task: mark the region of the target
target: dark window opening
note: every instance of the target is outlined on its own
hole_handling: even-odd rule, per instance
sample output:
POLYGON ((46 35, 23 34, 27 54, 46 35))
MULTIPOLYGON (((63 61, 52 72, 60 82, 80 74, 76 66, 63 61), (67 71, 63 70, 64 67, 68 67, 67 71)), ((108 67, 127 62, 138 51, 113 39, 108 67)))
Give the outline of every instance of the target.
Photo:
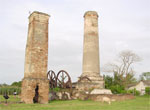
POLYGON ((38 90, 39 90, 39 86, 37 85, 35 89, 35 95, 33 99, 34 104, 35 103, 38 103, 38 99, 39 95, 38 90))

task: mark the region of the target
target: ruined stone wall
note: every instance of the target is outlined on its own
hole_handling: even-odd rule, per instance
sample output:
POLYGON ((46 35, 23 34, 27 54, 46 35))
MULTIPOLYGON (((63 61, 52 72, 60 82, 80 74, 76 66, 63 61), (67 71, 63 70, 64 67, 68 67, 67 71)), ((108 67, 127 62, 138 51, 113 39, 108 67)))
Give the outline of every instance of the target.
POLYGON ((25 103, 30 104, 34 103, 33 98, 34 98, 36 93, 35 92, 36 86, 40 87, 39 88, 38 93, 38 103, 44 103, 42 104, 48 103, 49 87, 49 81, 45 79, 35 78, 37 79, 31 78, 24 78, 22 82, 21 95, 21 101, 25 103))
POLYGON ((21 96, 21 100, 26 103, 33 103, 36 96, 36 101, 40 103, 48 103, 49 87, 49 83, 47 77, 47 71, 48 53, 48 25, 49 15, 48 15, 44 13, 34 11, 29 17, 29 22, 28 35, 26 49, 25 62, 24 77, 22 83, 21 96), (39 88, 36 90, 37 86, 39 88))

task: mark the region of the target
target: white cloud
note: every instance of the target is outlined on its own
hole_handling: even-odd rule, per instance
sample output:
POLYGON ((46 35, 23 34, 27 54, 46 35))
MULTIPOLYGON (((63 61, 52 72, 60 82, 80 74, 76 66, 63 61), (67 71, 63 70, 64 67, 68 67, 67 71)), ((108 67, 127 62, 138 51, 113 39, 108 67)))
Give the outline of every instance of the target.
POLYGON ((10 83, 14 81, 18 81, 22 79, 24 74, 24 63, 25 49, 27 36, 29 11, 33 12, 35 10, 47 13, 51 15, 49 22, 49 63, 48 68, 56 71, 57 72, 61 69, 65 69, 71 76, 74 81, 78 79, 76 78, 81 75, 82 71, 82 55, 84 19, 83 18, 84 12, 90 10, 94 10, 98 12, 99 16, 99 28, 100 48, 101 66, 113 59, 120 50, 127 49, 133 50, 143 58, 143 61, 135 66, 135 70, 137 70, 137 77, 141 72, 150 71, 148 66, 150 61, 150 53, 149 49, 150 45, 149 40, 150 42, 150 15, 148 10, 150 10, 149 4, 149 0, 112 0, 60 0, 46 0, 42 1, 38 0, 0 0, 0 12, 1 16, 0 25, 1 23, 0 32, 0 68, 0 83, 10 83))

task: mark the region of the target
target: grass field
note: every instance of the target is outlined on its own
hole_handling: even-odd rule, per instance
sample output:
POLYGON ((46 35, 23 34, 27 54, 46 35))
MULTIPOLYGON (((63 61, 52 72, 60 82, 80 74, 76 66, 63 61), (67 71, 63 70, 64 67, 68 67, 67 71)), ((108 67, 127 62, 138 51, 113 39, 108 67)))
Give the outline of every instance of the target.
POLYGON ((0 110, 150 110, 150 98, 149 96, 145 96, 139 97, 141 96, 136 97, 136 99, 123 101, 119 102, 112 102, 111 106, 106 103, 96 102, 88 100, 88 101, 75 100, 65 101, 52 101, 48 104, 31 104, 15 103, 20 101, 20 99, 16 98, 15 98, 12 96, 10 96, 10 99, 8 101, 8 106, 1 102, 3 102, 5 101, 3 97, 1 95, 0 98, 0 110))

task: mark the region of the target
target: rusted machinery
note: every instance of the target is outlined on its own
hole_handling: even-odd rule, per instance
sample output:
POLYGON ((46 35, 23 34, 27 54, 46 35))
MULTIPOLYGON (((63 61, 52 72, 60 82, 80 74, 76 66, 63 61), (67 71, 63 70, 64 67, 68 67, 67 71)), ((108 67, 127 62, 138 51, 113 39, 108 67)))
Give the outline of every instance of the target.
POLYGON ((67 89, 72 89, 72 83, 71 78, 67 72, 63 70, 60 70, 56 76, 55 72, 53 70, 49 70, 51 71, 48 71, 47 75, 49 82, 50 89, 51 88, 56 88, 56 87, 64 89, 69 88, 67 89))
POLYGON ((67 72, 63 70, 60 70, 56 75, 55 72, 53 70, 49 70, 51 71, 48 71, 47 75, 49 82, 49 86, 51 90, 50 94, 51 94, 50 100, 55 99, 57 99, 57 97, 55 90, 54 92, 54 88, 60 88, 60 90, 57 94, 59 94, 58 96, 60 96, 59 99, 64 100, 66 100, 71 99, 72 91, 72 83, 71 78, 67 72))
POLYGON ((54 88, 57 87, 57 82, 56 84, 57 80, 56 82, 56 76, 54 71, 53 70, 49 70, 51 71, 48 71, 47 75, 49 82, 49 84, 50 88, 54 88))
POLYGON ((84 77, 79 77, 78 83, 79 82, 85 81, 83 82, 87 81, 85 82, 91 82, 91 80, 86 76, 82 76, 84 77))

